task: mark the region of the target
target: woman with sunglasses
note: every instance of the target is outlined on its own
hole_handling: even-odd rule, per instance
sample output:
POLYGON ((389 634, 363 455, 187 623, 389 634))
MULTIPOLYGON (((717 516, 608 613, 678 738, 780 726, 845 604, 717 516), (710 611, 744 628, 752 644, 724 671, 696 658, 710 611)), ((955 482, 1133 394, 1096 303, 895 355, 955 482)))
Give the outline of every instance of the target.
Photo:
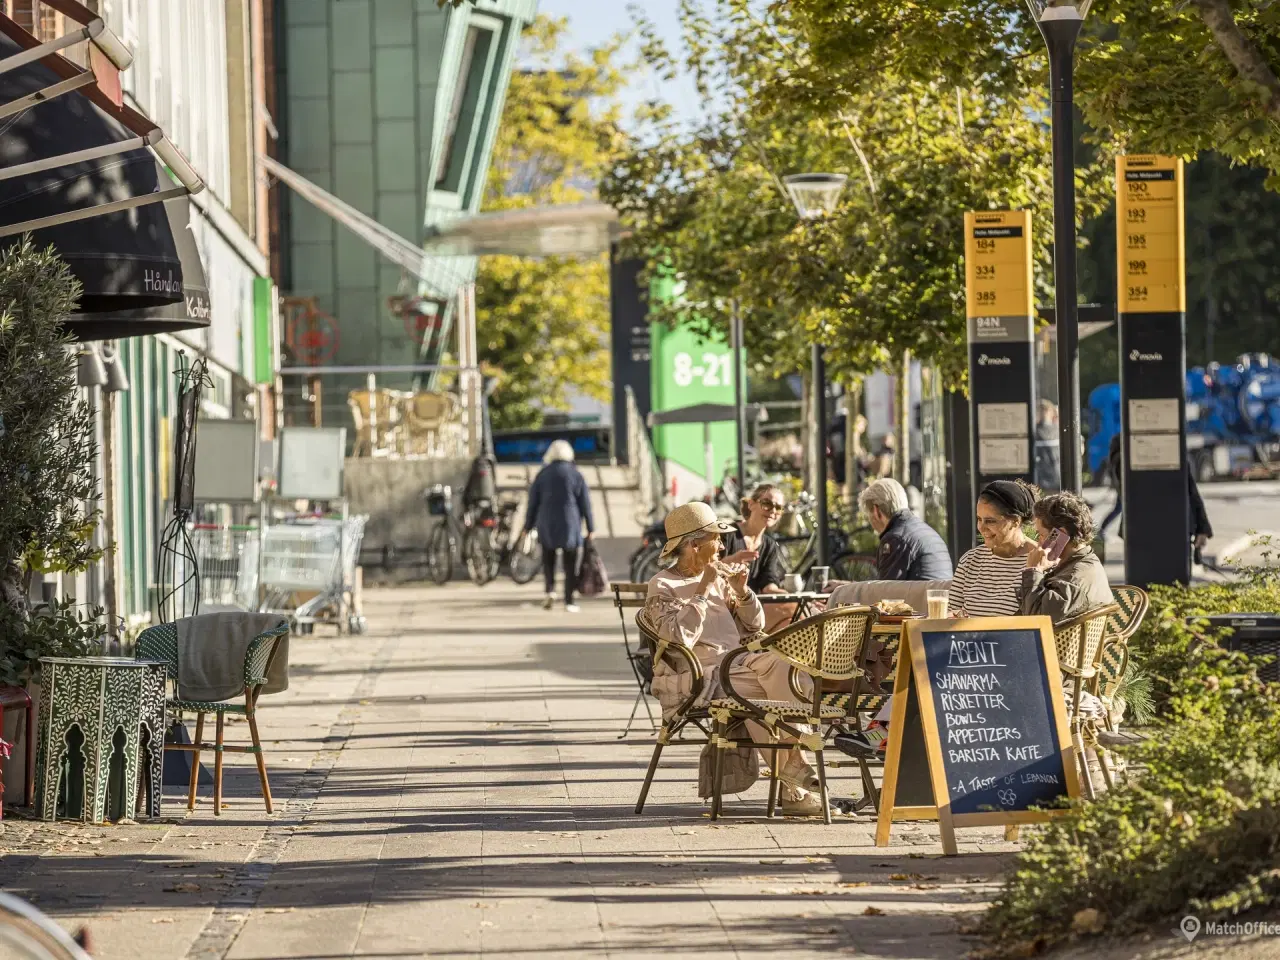
MULTIPOLYGON (((781 546, 770 531, 777 526, 786 508, 786 500, 780 488, 771 482, 758 485, 742 505, 743 518, 725 538, 725 563, 749 565, 747 584, 756 594, 785 593, 783 581, 787 571, 781 546)), ((766 608, 766 630, 772 632, 777 626, 788 623, 795 612, 793 604, 769 604, 766 608)))

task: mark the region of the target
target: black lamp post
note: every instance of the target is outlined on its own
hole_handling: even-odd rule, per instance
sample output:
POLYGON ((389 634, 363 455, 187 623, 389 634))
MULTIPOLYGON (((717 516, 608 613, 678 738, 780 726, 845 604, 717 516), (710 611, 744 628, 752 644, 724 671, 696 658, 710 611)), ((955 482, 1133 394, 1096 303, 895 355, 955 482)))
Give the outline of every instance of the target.
MULTIPOLYGON (((815 342, 812 346, 811 372, 815 430, 814 447, 815 474, 814 481, 815 508, 817 529, 815 566, 827 566, 830 562, 828 536, 826 438, 827 431, 825 358, 821 344, 815 342)), ((835 211, 847 180, 844 174, 810 173, 784 177, 784 183, 801 219, 810 220, 821 218, 835 211)))
POLYGON ((1047 47, 1050 67, 1054 201, 1054 263, 1061 471, 1063 490, 1079 493, 1081 488, 1079 352, 1078 348, 1073 114, 1073 73, 1075 44, 1092 0, 1026 0, 1047 47))

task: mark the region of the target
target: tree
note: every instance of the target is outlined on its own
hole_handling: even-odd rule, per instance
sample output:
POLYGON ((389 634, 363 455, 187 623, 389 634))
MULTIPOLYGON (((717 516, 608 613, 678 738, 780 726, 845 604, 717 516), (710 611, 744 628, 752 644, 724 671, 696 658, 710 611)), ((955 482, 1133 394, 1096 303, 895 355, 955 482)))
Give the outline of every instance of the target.
MULTIPOLYGON (((1087 18, 1077 55, 1076 100, 1089 126, 1104 140, 1115 140, 1131 152, 1158 152, 1189 157, 1211 148, 1238 162, 1264 166, 1274 177, 1280 170, 1280 18, 1270 0, 1097 0, 1087 18)), ((790 90, 822 102, 851 94, 877 72, 888 71, 916 80, 980 86, 994 96, 1017 96, 1046 84, 1047 59, 1041 39, 1023 0, 920 0, 908 4, 893 0, 791 0, 787 5, 813 56, 791 80, 790 90)))
MULTIPOLYGON (((477 322, 481 362, 499 372, 500 383, 490 403, 495 428, 538 426, 545 410, 564 407, 571 389, 603 401, 609 397, 609 268, 607 256, 579 259, 494 256, 481 258, 477 280, 477 322)), ((624 85, 624 71, 617 63, 620 39, 583 57, 560 50, 567 22, 541 16, 525 34, 525 59, 534 65, 513 73, 499 130, 483 206, 486 211, 582 202, 593 196, 596 182, 612 162, 617 143, 618 95, 624 85)))
POLYGON ((28 239, 0 253, 0 628, 0 632, 24 631, 29 615, 27 596, 30 573, 38 566, 76 571, 85 567, 96 556, 88 535, 96 521, 97 490, 92 471, 95 454, 94 427, 90 409, 76 398, 76 363, 61 325, 80 299, 79 285, 52 249, 36 250, 28 239))
MULTIPOLYGON (((815 56, 809 36, 800 32, 787 4, 774 4, 764 16, 754 0, 714 0, 683 5, 684 61, 715 113, 694 132, 681 128, 659 107, 652 112, 650 128, 636 138, 601 190, 631 227, 631 250, 651 257, 651 269, 672 269, 684 284, 683 301, 657 308, 657 316, 673 321, 689 314, 723 329, 732 302, 743 310, 750 356, 779 375, 803 366, 808 342, 824 342, 833 374, 858 374, 900 359, 904 350, 941 365, 955 383, 964 373, 963 215, 966 210, 1031 208, 1038 219, 1035 240, 1041 290, 1051 290, 1051 190, 1045 102, 1038 89, 993 94, 979 84, 957 85, 888 70, 868 73, 856 87, 831 89, 816 97, 806 84, 815 56), (847 170, 851 178, 842 203, 833 215, 801 226, 780 180, 786 173, 847 170)), ((1086 217, 1102 207, 1109 193, 1108 158, 1100 154, 1080 179, 1080 212, 1086 217)), ((676 62, 646 28, 648 56, 659 70, 676 62)))

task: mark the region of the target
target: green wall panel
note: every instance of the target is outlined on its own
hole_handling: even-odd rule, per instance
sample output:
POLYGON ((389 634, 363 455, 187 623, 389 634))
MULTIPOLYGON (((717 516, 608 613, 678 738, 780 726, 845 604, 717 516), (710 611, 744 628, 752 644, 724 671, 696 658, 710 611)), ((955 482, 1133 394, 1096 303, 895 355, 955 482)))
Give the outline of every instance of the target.
POLYGON ((373 75, 369 72, 348 72, 335 75, 333 89, 334 116, 336 121, 334 125, 334 140, 335 144, 373 143, 374 129, 372 113, 373 95, 373 75))
POLYGON ((372 0, 344 0, 333 7, 333 35, 342 41, 333 45, 332 55, 334 70, 370 70, 372 63, 372 0))

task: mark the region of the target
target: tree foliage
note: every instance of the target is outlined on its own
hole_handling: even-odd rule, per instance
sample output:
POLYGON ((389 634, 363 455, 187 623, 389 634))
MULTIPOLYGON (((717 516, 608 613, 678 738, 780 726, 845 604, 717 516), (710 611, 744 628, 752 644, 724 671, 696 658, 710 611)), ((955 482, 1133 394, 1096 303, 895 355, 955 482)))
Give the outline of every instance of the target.
MULTIPOLYGON (((1088 15, 1077 53, 1076 100, 1088 124, 1103 140, 1119 142, 1128 152, 1157 152, 1190 157, 1211 148, 1236 161, 1266 167, 1274 176, 1280 169, 1280 9, 1267 0, 1096 0, 1088 15)), ((819 102, 837 101, 863 88, 868 75, 888 71, 922 82, 980 86, 994 96, 1015 97, 1044 87, 1047 75, 1046 51, 1025 2, 1016 0, 791 0, 786 5, 812 49, 812 59, 795 77, 791 90, 819 102)))
MULTIPOLYGON (((870 371, 907 349, 960 377, 964 369, 963 213, 968 210, 1030 208, 1036 217, 1037 277, 1046 295, 1051 283, 1051 179, 1046 104, 1039 90, 988 89, 969 77, 960 84, 895 70, 867 70, 856 86, 824 89, 818 97, 808 78, 816 71, 817 49, 786 3, 764 9, 755 0, 685 0, 681 15, 684 51, 680 59, 664 48, 651 27, 645 29, 647 56, 657 70, 688 69, 710 111, 697 129, 682 127, 659 105, 601 190, 631 228, 631 252, 650 256, 651 268, 672 270, 684 284, 682 301, 654 307, 669 322, 690 314, 710 326, 724 327, 735 302, 744 314, 749 352, 756 363, 778 374, 797 368, 810 341, 824 342, 834 374, 870 371), (847 172, 850 179, 838 211, 826 218, 801 224, 781 181, 786 174, 815 171, 847 172)), ((1078 178, 1081 218, 1094 214, 1107 200, 1109 158, 1100 153, 1078 178)))
POLYGON ((88 534, 96 520, 97 487, 91 472, 96 450, 91 410, 76 397, 76 363, 61 325, 79 300, 79 285, 52 249, 36 250, 28 239, 0 253, 0 607, 19 624, 27 619, 27 575, 34 565, 71 570, 81 569, 95 557, 88 534))
MULTIPOLYGON (((535 259, 493 255, 480 260, 477 282, 477 320, 481 362, 499 373, 500 383, 491 404, 495 428, 537 426, 545 410, 563 408, 571 389, 604 401, 609 395, 609 269, 607 257, 535 259)), ((509 210, 546 204, 570 204, 592 199, 597 181, 614 156, 619 114, 618 95, 625 83, 625 72, 618 62, 620 40, 582 56, 562 51, 566 21, 541 16, 524 35, 526 68, 512 74, 483 203, 485 211, 509 210)))

